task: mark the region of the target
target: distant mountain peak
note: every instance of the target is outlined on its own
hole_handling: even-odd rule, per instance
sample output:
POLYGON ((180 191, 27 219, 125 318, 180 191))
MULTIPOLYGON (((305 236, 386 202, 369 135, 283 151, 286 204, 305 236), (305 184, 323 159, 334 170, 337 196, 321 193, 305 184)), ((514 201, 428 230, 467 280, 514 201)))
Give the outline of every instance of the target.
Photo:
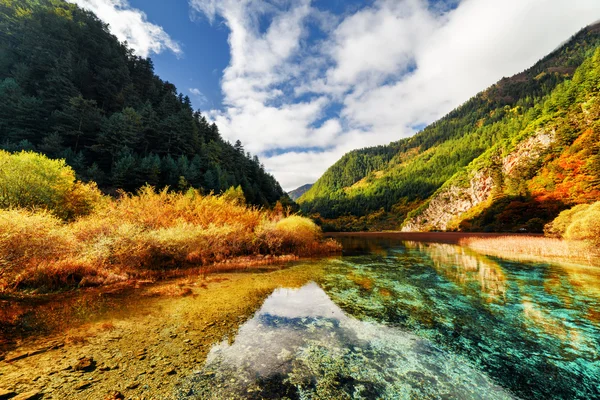
POLYGON ((309 183, 311 184, 306 184, 299 187, 287 193, 292 200, 296 201, 298 199, 313 186, 314 183, 309 183))

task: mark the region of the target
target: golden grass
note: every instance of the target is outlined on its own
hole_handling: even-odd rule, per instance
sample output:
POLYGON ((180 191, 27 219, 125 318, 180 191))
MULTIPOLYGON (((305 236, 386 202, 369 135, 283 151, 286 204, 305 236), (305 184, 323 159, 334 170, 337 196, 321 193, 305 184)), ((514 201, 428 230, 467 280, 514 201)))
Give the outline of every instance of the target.
POLYGON ((480 237, 462 238, 459 243, 472 249, 480 253, 506 258, 527 259, 533 260, 548 259, 558 259, 584 263, 594 265, 600 265, 600 252, 597 247, 588 242, 582 241, 573 241, 555 238, 528 236, 504 236, 490 238, 480 237))
POLYGON ((297 256, 308 256, 339 251, 339 243, 322 239, 321 229, 309 219, 293 215, 284 218, 278 214, 244 205, 237 199, 226 196, 204 196, 193 189, 184 194, 164 191, 156 192, 152 187, 144 187, 136 195, 124 194, 117 200, 105 201, 90 214, 71 222, 64 222, 46 211, 30 211, 18 209, 0 210, 0 291, 23 288, 42 288, 53 290, 71 286, 99 285, 135 277, 147 277, 149 273, 213 265, 224 267, 224 261, 242 257, 245 265, 251 264, 251 259, 260 259, 258 263, 263 264, 266 256, 280 256, 286 254, 297 256))

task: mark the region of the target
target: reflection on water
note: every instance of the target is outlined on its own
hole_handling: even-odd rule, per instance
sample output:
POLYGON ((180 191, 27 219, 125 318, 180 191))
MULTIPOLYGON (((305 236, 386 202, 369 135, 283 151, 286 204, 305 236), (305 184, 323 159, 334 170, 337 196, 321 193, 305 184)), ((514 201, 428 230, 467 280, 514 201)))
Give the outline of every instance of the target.
POLYGON ((485 257, 458 246, 431 243, 397 242, 390 239, 343 239, 344 257, 322 261, 325 274, 301 289, 279 289, 269 297, 254 317, 241 327, 236 337, 213 347, 205 365, 184 383, 180 398, 309 398, 314 399, 365 398, 486 398, 585 399, 600 398, 600 270, 583 267, 514 262, 485 257))
POLYGON ((215 346, 208 355, 205 367, 191 378, 181 396, 206 399, 241 398, 323 398, 327 399, 380 398, 384 399, 438 397, 467 399, 480 397, 479 393, 486 393, 486 398, 510 398, 509 394, 491 381, 485 374, 474 369, 461 357, 439 350, 428 341, 399 329, 372 322, 362 322, 345 314, 317 284, 311 283, 299 289, 279 289, 270 296, 253 318, 242 326, 232 345, 225 341, 215 346))
MULTIPOLYGON (((430 340, 443 349, 465 356, 502 386, 522 398, 600 398, 600 325, 597 311, 600 307, 600 270, 582 267, 513 262, 485 257, 456 246, 435 244, 395 243, 389 241, 359 245, 360 251, 331 266, 330 272, 321 284, 332 300, 347 312, 360 319, 382 322, 405 329, 430 340), (387 247, 387 255, 373 257, 364 246, 387 247), (357 276, 373 282, 370 288, 357 284, 357 276)), ((354 245, 343 241, 346 247, 354 245)))
POLYGON ((490 301, 504 302, 505 298, 506 287, 505 283, 506 279, 501 267, 495 262, 487 258, 474 253, 467 248, 446 244, 441 244, 433 243, 427 244, 416 242, 405 242, 406 247, 415 248, 427 253, 433 262, 433 265, 437 272, 446 278, 464 287, 466 287, 472 284, 476 284, 475 291, 479 291, 483 295, 487 295, 487 299, 490 301))

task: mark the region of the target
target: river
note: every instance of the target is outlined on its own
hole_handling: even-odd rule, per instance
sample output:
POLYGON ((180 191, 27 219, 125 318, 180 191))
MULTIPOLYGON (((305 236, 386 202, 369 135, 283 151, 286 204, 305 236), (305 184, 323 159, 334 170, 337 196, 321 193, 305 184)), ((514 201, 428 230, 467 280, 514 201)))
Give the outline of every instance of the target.
MULTIPOLYGON (((152 396, 155 386, 169 389, 168 397, 183 399, 275 398, 280 399, 514 399, 600 399, 600 269, 581 266, 546 263, 524 263, 483 256, 456 245, 396 240, 392 238, 367 238, 338 236, 344 247, 343 256, 302 262, 272 272, 223 274, 203 290, 187 279, 194 295, 181 297, 142 297, 129 312, 102 311, 94 323, 105 324, 110 320, 117 329, 147 337, 148 360, 129 362, 125 368, 136 371, 124 380, 142 383, 132 389, 119 388, 152 396), (136 366, 154 358, 159 365, 165 358, 178 372, 140 378, 136 366), (230 319, 224 330, 210 331, 221 312, 230 319), (147 310, 145 320, 132 323, 140 309, 147 310)), ((116 353, 107 337, 115 332, 94 334, 85 353, 116 353)), ((74 398, 91 398, 107 388, 101 381, 111 374, 108 370, 95 386, 74 392, 63 384, 55 393, 69 393, 74 398)), ((4 371, 0 362, 0 381, 4 371)))

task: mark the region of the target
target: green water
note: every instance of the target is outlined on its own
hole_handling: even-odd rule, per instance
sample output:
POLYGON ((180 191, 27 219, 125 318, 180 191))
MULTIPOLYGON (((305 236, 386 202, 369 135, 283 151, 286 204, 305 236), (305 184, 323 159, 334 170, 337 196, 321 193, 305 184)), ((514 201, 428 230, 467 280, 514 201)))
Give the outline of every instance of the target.
POLYGON ((242 325, 236 336, 214 346, 204 364, 183 383, 179 398, 226 399, 230 398, 349 399, 410 399, 429 398, 452 399, 506 399, 510 398, 561 399, 600 399, 600 270, 591 268, 505 261, 482 256, 453 245, 347 238, 343 242, 345 256, 317 262, 325 263, 325 275, 299 289, 280 288, 273 293, 251 319, 242 325))

